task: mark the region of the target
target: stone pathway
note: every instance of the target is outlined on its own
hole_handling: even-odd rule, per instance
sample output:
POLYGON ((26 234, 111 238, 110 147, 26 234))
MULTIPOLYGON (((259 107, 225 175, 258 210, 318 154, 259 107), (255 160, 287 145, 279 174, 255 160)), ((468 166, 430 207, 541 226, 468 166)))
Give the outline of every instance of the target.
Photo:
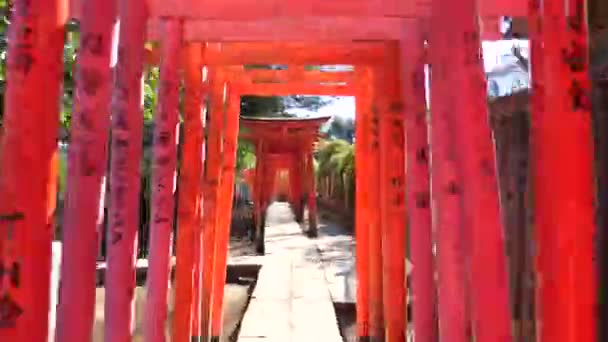
MULTIPOLYGON (((319 220, 319 237, 315 241, 318 248, 333 302, 338 303, 355 303, 357 283, 356 274, 356 258, 354 232, 328 220, 319 220)), ((407 262, 408 274, 412 271, 412 263, 407 262)))
POLYGON ((262 266, 258 277, 258 281, 242 323, 238 341, 247 342, 253 341, 292 342, 316 341, 323 342, 342 342, 333 305, 316 241, 308 238, 303 234, 298 224, 294 222, 290 209, 285 203, 275 203, 269 209, 266 236, 266 255, 259 259, 262 266))

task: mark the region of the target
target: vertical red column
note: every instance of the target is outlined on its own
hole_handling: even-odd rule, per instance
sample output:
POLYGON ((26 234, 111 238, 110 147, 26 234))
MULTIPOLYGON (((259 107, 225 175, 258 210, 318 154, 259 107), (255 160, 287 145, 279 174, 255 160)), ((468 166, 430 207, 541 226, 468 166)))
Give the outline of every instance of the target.
MULTIPOLYGON (((528 20, 530 38, 530 55, 532 88, 531 105, 531 136, 530 141, 531 145, 530 152, 531 158, 537 159, 544 154, 543 150, 551 147, 541 144, 534 144, 534 141, 540 132, 534 128, 539 127, 533 123, 546 116, 545 109, 545 103, 546 99, 543 76, 545 71, 544 61, 546 58, 543 46, 544 29, 541 2, 536 0, 530 0, 528 20)), ((556 296, 556 281, 551 281, 552 277, 550 273, 553 263, 550 249, 538 247, 535 260, 536 279, 535 300, 536 328, 539 341, 544 324, 557 321, 553 317, 556 313, 552 308, 553 300, 556 296)), ((554 187, 546 182, 539 182, 535 180, 544 177, 544 170, 533 166, 533 175, 534 197, 541 196, 548 196, 554 187)), ((537 224, 535 228, 536 242, 540 247, 546 246, 554 236, 550 229, 541 229, 542 225, 537 224)), ((550 212, 534 210, 535 222, 550 222, 550 212)))
POLYGON ((471 295, 471 315, 475 339, 480 342, 512 341, 510 307, 502 222, 500 214, 498 186, 496 167, 495 149, 488 120, 486 81, 483 66, 478 20, 478 13, 475 0, 466 0, 453 7, 453 11, 448 20, 451 29, 448 33, 451 63, 458 63, 458 67, 453 70, 450 85, 461 90, 460 96, 454 97, 455 105, 449 112, 455 117, 452 128, 455 133, 460 156, 457 163, 462 173, 462 198, 465 227, 465 236, 468 241, 471 295))
POLYGON ((256 166, 255 170, 254 199, 256 234, 256 253, 263 255, 265 251, 264 248, 264 224, 262 214, 262 203, 263 171, 265 167, 265 163, 263 162, 264 154, 264 143, 260 140, 256 146, 256 166))
POLYGON ((140 163, 142 153, 143 103, 143 81, 144 45, 146 38, 147 7, 144 1, 123 1, 119 1, 119 17, 120 21, 119 40, 112 110, 112 129, 110 183, 110 203, 108 228, 107 267, 105 279, 106 295, 104 306, 105 314, 105 329, 104 338, 106 342, 131 341, 134 324, 135 261, 137 234, 139 223, 140 163))
POLYGON ((308 143, 306 151, 307 154, 306 159, 307 159, 306 168, 308 188, 308 196, 307 200, 308 206, 308 218, 309 222, 308 233, 307 231, 309 237, 318 237, 317 222, 317 206, 315 173, 314 170, 314 157, 312 151, 310 151, 312 143, 308 143))
POLYGON ((380 99, 383 92, 381 79, 382 73, 378 67, 374 67, 372 79, 370 86, 374 88, 371 92, 372 105, 371 110, 370 125, 369 129, 370 135, 368 142, 368 159, 367 169, 369 197, 369 244, 368 248, 369 266, 369 302, 370 306, 369 311, 370 316, 369 320, 370 338, 374 341, 384 341, 385 335, 385 326, 383 304, 383 275, 382 262, 383 254, 380 207, 382 207, 380 203, 381 198, 379 190, 381 174, 379 170, 380 160, 379 156, 380 150, 380 120, 381 112, 380 99))
POLYGON ((207 341, 210 337, 211 321, 211 315, 214 278, 213 266, 214 248, 217 238, 216 228, 217 228, 219 185, 221 176, 222 160, 222 141, 224 117, 224 82, 218 70, 213 70, 210 80, 211 92, 211 109, 207 148, 205 171, 205 185, 208 196, 205 197, 203 231, 203 269, 201 303, 201 333, 203 341, 207 341))
POLYGON ((4 276, 0 283, 0 341, 46 341, 48 333, 49 305, 50 298, 51 246, 54 230, 53 214, 55 209, 57 166, 57 131, 59 120, 58 98, 61 98, 61 75, 63 70, 62 57, 67 3, 63 1, 13 1, 13 11, 9 28, 5 101, 2 143, 0 147, 0 257, 0 269, 4 270, 4 276))
POLYGON ((405 171, 405 142, 404 111, 403 98, 400 90, 399 47, 397 43, 390 43, 387 47, 387 59, 384 64, 383 68, 379 68, 378 81, 382 82, 382 87, 377 89, 383 94, 376 102, 380 109, 380 163, 379 167, 380 175, 380 228, 382 235, 382 261, 384 316, 386 327, 386 341, 406 341, 406 279, 405 274, 406 242, 405 171))
POLYGON ((453 130, 454 118, 451 114, 454 104, 453 89, 450 85, 451 67, 450 50, 447 45, 446 32, 452 29, 446 23, 451 12, 445 10, 443 1, 433 0, 430 29, 431 95, 431 178, 432 187, 431 196, 431 204, 434 213, 432 225, 436 235, 436 259, 438 278, 437 286, 438 296, 439 341, 466 342, 470 340, 467 333, 469 321, 465 309, 466 303, 463 237, 462 205, 462 181, 457 167, 458 153, 453 130))
POLYGON ((171 257, 172 237, 174 218, 174 206, 175 182, 177 159, 177 131, 179 120, 180 57, 183 27, 179 19, 166 19, 162 23, 164 33, 161 49, 162 56, 160 68, 159 104, 154 121, 154 142, 152 168, 150 233, 149 252, 149 263, 146 286, 146 308, 144 314, 144 338, 149 342, 160 342, 165 341, 165 325, 167 318, 169 277, 171 266, 171 257))
POLYGON ((436 301, 436 291, 433 249, 433 241, 431 221, 429 153, 425 74, 426 53, 420 23, 416 22, 405 28, 404 36, 401 41, 401 70, 406 122, 407 160, 406 198, 407 210, 409 217, 411 262, 415 265, 412 271, 413 322, 416 339, 421 342, 437 342, 436 301))
POLYGON ((538 336, 541 341, 596 341, 596 294, 593 258, 593 235, 595 230, 594 211, 593 144, 591 124, 588 71, 588 48, 585 6, 585 1, 578 0, 567 2, 543 2, 541 21, 542 29, 541 41, 543 45, 542 64, 533 67, 541 68, 535 86, 535 111, 532 115, 532 145, 534 158, 535 218, 539 247, 538 268, 540 327, 538 336))
POLYGON ((99 0, 82 3, 82 15, 88 20, 83 20, 80 25, 81 39, 77 62, 73 118, 71 124, 71 137, 68 160, 68 177, 70 185, 67 189, 62 236, 61 286, 60 291, 61 302, 58 307, 56 339, 62 342, 78 342, 90 339, 94 319, 95 297, 96 262, 99 243, 99 232, 102 232, 103 210, 105 195, 105 178, 107 163, 107 146, 110 122, 109 108, 111 97, 112 71, 112 59, 115 60, 116 26, 116 3, 99 0))
POLYGON ((225 284, 232 209, 234 190, 234 184, 239 127, 240 101, 240 95, 235 86, 229 88, 228 104, 227 108, 225 128, 225 133, 223 137, 223 152, 224 160, 220 184, 220 188, 221 196, 219 200, 218 210, 219 220, 215 247, 214 262, 214 289, 212 307, 212 315, 211 338, 211 342, 219 342, 222 333, 224 288, 225 284))
POLYGON ((178 222, 176 252, 175 283, 175 297, 174 314, 172 324, 172 342, 190 342, 192 325, 192 314, 193 296, 196 273, 195 249, 200 248, 198 229, 201 199, 200 181, 202 177, 203 157, 202 151, 204 138, 203 126, 202 91, 202 44, 193 42, 185 45, 183 54, 185 90, 184 95, 184 134, 179 179, 178 222))
MULTIPOLYGON (((200 116, 202 123, 202 144, 200 147, 203 160, 203 166, 201 170, 202 174, 198 179, 199 202, 197 219, 195 228, 194 255, 194 259, 193 272, 194 276, 193 283, 193 300, 191 308, 192 317, 191 320, 191 341, 199 341, 201 333, 200 321, 201 311, 201 302, 203 267, 202 263, 204 224, 204 204, 208 194, 206 190, 204 172, 206 164, 205 141, 205 131, 209 101, 208 96, 209 89, 208 84, 208 69, 206 66, 203 70, 203 83, 199 85, 204 93, 201 94, 202 106, 202 112, 200 116)), ((203 57, 205 49, 203 46, 203 57)))
POLYGON ((357 87, 356 98, 355 145, 355 186, 356 190, 355 205, 355 243, 357 284, 356 297, 357 329, 357 336, 360 342, 370 341, 369 316, 370 303, 369 298, 369 240, 370 230, 369 218, 371 211, 369 193, 369 180, 368 171, 373 167, 369 163, 369 149, 371 134, 371 93, 370 88, 372 87, 370 70, 364 67, 356 66, 355 70, 357 87))

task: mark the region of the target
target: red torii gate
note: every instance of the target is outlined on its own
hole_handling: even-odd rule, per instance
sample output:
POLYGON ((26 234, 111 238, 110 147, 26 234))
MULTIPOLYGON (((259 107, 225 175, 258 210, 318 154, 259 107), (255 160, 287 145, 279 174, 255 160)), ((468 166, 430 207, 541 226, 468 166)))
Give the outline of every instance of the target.
POLYGON ((510 324, 492 145, 486 116, 484 80, 479 58, 480 33, 476 18, 491 22, 500 15, 529 16, 531 25, 534 88, 533 131, 539 288, 539 341, 593 341, 595 335, 593 249, 593 206, 592 145, 588 99, 586 18, 584 0, 563 3, 530 1, 474 1, 326 0, 254 2, 243 0, 116 1, 71 1, 70 13, 65 0, 16 0, 10 29, 4 133, 0 147, 0 249, 2 272, 0 283, 0 341, 44 341, 48 334, 50 242, 53 223, 56 135, 64 25, 68 17, 80 18, 82 35, 70 156, 70 185, 66 212, 62 282, 57 331, 58 341, 83 341, 90 338, 94 301, 95 259, 107 152, 105 147, 110 123, 107 106, 113 94, 110 233, 106 304, 106 342, 131 340, 134 273, 133 249, 137 224, 137 200, 141 146, 141 81, 146 37, 158 41, 162 30, 161 103, 157 116, 154 215, 155 229, 152 285, 145 327, 147 341, 163 341, 162 326, 166 313, 169 237, 172 178, 168 177, 175 165, 174 128, 177 118, 180 47, 185 43, 186 116, 188 121, 189 178, 180 176, 187 194, 181 194, 178 273, 192 275, 176 282, 180 292, 191 291, 191 298, 180 299, 173 330, 175 342, 198 335, 198 314, 209 316, 208 304, 199 310, 197 294, 200 281, 204 286, 200 296, 207 301, 222 270, 216 267, 203 273, 212 280, 197 279, 203 265, 221 264, 222 245, 214 227, 225 227, 228 202, 224 186, 230 187, 231 153, 238 127, 235 91, 228 91, 228 120, 222 124, 223 92, 228 81, 220 79, 222 65, 289 63, 294 64, 354 64, 357 76, 357 175, 358 335, 363 339, 403 341, 405 318, 405 295, 403 262, 406 204, 412 233, 416 337, 431 342, 438 330, 441 341, 466 341, 470 322, 477 342, 510 341, 510 324), (429 176, 422 69, 425 63, 423 38, 428 38, 432 77, 431 154, 433 169, 429 176), (202 190, 198 181, 203 170, 201 92, 211 93, 211 116, 202 190), (439 326, 437 331, 431 314, 434 302, 431 223, 436 230, 439 326), (201 66, 210 66, 209 88, 202 87, 201 66), (198 264, 196 254, 203 251, 207 260, 198 264), (200 42, 213 41, 202 55, 200 42), (120 32, 114 36, 116 16, 120 18, 120 32), (112 91, 111 82, 113 66, 117 74, 112 91), (429 194, 428 177, 432 177, 433 191, 429 194), (430 205, 438 214, 431 220, 430 205), (215 246, 201 250, 201 243, 215 246), (465 288, 471 305, 466 307, 465 288), (408 141, 406 156, 403 131, 408 141))
POLYGON ((253 187, 256 227, 256 245, 259 253, 263 253, 264 235, 264 222, 265 212, 273 194, 273 187, 277 172, 282 169, 289 170, 290 200, 297 222, 301 222, 303 218, 303 195, 307 194, 306 202, 309 210, 308 220, 309 220, 308 234, 312 237, 317 235, 315 178, 314 171, 313 145, 317 140, 320 126, 331 118, 327 117, 320 117, 318 118, 242 118, 241 123, 247 133, 240 135, 244 139, 249 140, 254 144, 257 158, 255 179, 253 187))

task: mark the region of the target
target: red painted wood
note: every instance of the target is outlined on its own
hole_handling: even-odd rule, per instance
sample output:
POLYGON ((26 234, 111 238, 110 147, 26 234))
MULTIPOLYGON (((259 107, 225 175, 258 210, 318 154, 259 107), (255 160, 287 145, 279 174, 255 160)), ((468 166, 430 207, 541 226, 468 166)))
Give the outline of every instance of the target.
POLYGON ((535 85, 535 111, 532 116, 532 141, 534 164, 535 219, 539 251, 538 268, 540 326, 539 339, 545 341, 596 341, 597 316, 595 309, 597 298, 595 273, 593 261, 593 236, 595 229, 594 211, 593 144, 591 124, 591 106, 589 97, 587 24, 584 1, 572 1, 568 3, 544 2, 541 14, 542 35, 536 36, 543 45, 539 61, 540 77, 535 85))
POLYGON ((452 29, 447 33, 451 51, 451 61, 459 65, 450 77, 450 85, 459 87, 461 94, 454 98, 455 105, 450 112, 455 118, 453 125, 460 157, 457 162, 462 178, 462 204, 464 215, 465 236, 467 240, 467 245, 471 303, 472 326, 476 341, 483 342, 512 341, 510 305, 504 244, 504 235, 500 211, 495 152, 491 129, 488 121, 486 80, 483 64, 476 4, 474 0, 467 0, 454 7, 448 23, 452 29))
POLYGON ((374 89, 371 93, 372 103, 370 123, 370 136, 368 150, 369 162, 366 167, 368 168, 368 183, 370 213, 369 218, 369 244, 368 248, 369 254, 369 302, 370 306, 369 311, 370 316, 369 321, 370 337, 373 339, 384 340, 385 330, 385 324, 383 306, 383 271, 382 266, 383 262, 381 224, 381 217, 379 212, 381 207, 380 203, 381 199, 379 190, 381 174, 379 169, 380 163, 379 155, 380 151, 380 110, 379 99, 381 95, 382 84, 381 75, 377 67, 373 69, 373 75, 371 80, 371 84, 374 89))
POLYGON ((353 86, 345 85, 320 85, 305 83, 273 84, 268 83, 260 83, 256 84, 244 84, 241 86, 243 95, 272 96, 310 95, 341 96, 353 96, 355 93, 355 89, 353 86))
POLYGON ((431 32, 429 46, 430 60, 432 69, 431 78, 431 137, 430 144, 432 148, 431 157, 431 180, 432 186, 431 199, 434 212, 432 225, 436 236, 436 257, 438 280, 437 284, 438 294, 439 341, 466 342, 470 340, 467 333, 469 319, 465 311, 466 303, 463 233, 462 190, 462 179, 458 172, 457 160, 459 156, 458 147, 455 143, 453 126, 455 118, 450 114, 455 104, 452 85, 449 78, 452 50, 448 43, 446 32, 452 29, 448 24, 451 13, 442 9, 449 2, 436 0, 433 4, 434 13, 430 21, 431 32))
POLYGON ((203 279, 203 259, 202 255, 204 246, 203 239, 204 231, 205 213, 204 208, 205 202, 209 195, 205 185, 205 179, 204 172, 206 165, 206 143, 205 141, 206 137, 204 133, 207 124, 206 120, 207 116, 209 102, 206 84, 209 80, 208 70, 203 70, 203 84, 200 85, 201 89, 202 113, 201 112, 202 129, 203 133, 201 150, 203 160, 202 171, 202 177, 199 177, 199 183, 198 188, 200 199, 198 209, 198 215, 196 223, 195 238, 193 272, 194 276, 193 287, 193 300, 191 308, 192 317, 191 322, 191 340, 194 340, 201 335, 200 316, 201 318, 201 299, 203 279))
POLYGON ((271 64, 289 64, 293 65, 320 64, 372 63, 381 61, 385 56, 384 44, 377 42, 337 43, 313 43, 291 42, 252 42, 248 43, 217 43, 209 44, 205 53, 205 61, 211 65, 271 64))
MULTIPOLYGON (((325 41, 329 42, 359 40, 357 41, 387 40, 398 39, 403 21, 401 18, 381 17, 365 17, 365 25, 361 25, 361 18, 355 17, 324 17, 316 15, 298 18, 293 17, 287 18, 270 18, 263 20, 249 20, 245 21, 227 20, 192 20, 187 22, 185 26, 185 39, 199 41, 250 42, 261 41, 311 41, 320 42, 325 41)), ((154 36, 159 36, 151 34, 150 39, 156 40, 154 36)), ((151 23, 151 28, 157 25, 151 23)))
POLYGON ((24 1, 16 0, 11 18, 7 56, 7 86, 5 95, 3 132, 0 150, 0 265, 6 272, 4 279, 0 283, 0 326, 0 341, 46 341, 48 333, 49 295, 51 264, 51 242, 53 238, 57 167, 56 162, 58 115, 57 99, 60 95, 61 82, 57 76, 62 70, 62 51, 64 39, 63 23, 66 14, 63 1, 24 1))
POLYGON ((56 340, 63 342, 79 342, 90 339, 94 321, 95 303, 96 262, 101 238, 105 193, 105 176, 107 165, 107 146, 110 122, 110 117, 107 106, 111 99, 112 71, 111 59, 115 59, 117 39, 115 22, 117 14, 115 4, 100 0, 83 3, 83 12, 89 19, 82 22, 80 26, 81 38, 77 61, 73 119, 71 125, 71 137, 68 161, 68 185, 63 217, 61 274, 60 301, 57 310, 56 340))
POLYGON ((221 191, 221 196, 219 200, 218 222, 218 237, 215 244, 214 271, 214 289, 212 307, 212 316, 211 337, 220 337, 222 333, 223 315, 224 292, 228 254, 228 247, 230 236, 231 215, 233 202, 236 161, 236 155, 238 140, 240 105, 240 95, 237 89, 233 87, 229 88, 228 103, 226 114, 225 132, 223 138, 223 163, 222 174, 220 183, 221 191))
POLYGON ((150 222, 149 263, 146 286, 146 305, 144 314, 143 331, 145 340, 151 342, 160 342, 165 341, 165 325, 168 315, 168 300, 169 276, 171 268, 172 242, 176 182, 175 178, 177 162, 177 133, 179 118, 179 96, 180 78, 179 72, 182 31, 181 21, 175 19, 165 21, 165 34, 162 46, 163 57, 160 70, 159 104, 154 120, 154 137, 151 186, 151 215, 150 222))
POLYGON ((400 42, 401 48, 401 70, 406 122, 407 168, 406 189, 407 209, 409 220, 411 261, 415 266, 412 271, 413 322, 416 339, 420 342, 436 342, 438 337, 436 314, 437 305, 433 248, 432 219, 430 192, 430 148, 429 144, 425 80, 425 64, 428 63, 421 29, 405 31, 400 42))
POLYGON ((354 73, 350 71, 343 71, 333 72, 314 70, 307 71, 302 68, 291 67, 286 70, 274 70, 256 69, 241 71, 242 72, 235 71, 238 76, 239 81, 245 83, 303 83, 307 84, 326 83, 352 83, 354 80, 354 73))
MULTIPOLYGON (((400 1, 396 0, 340 0, 329 3, 318 0, 305 0, 290 2, 290 6, 286 6, 278 0, 269 0, 262 3, 254 4, 246 0, 233 0, 221 2, 210 0, 191 2, 187 0, 181 0, 173 2, 169 5, 165 2, 158 0, 151 0, 150 5, 151 16, 156 18, 171 17, 178 17, 204 19, 213 22, 218 20, 245 21, 252 21, 269 20, 277 18, 287 21, 311 17, 330 18, 337 21, 343 21, 353 18, 418 18, 431 16, 431 0, 400 1)), ((481 0, 481 15, 495 17, 503 15, 516 16, 525 16, 527 8, 525 2, 521 0, 481 0)), ((71 0, 71 14, 75 19, 80 17, 81 0, 71 0)), ((207 36, 198 38, 203 41, 213 41, 221 39, 223 35, 207 33, 207 36)), ((281 35, 274 32, 274 24, 260 40, 267 40, 281 35)), ((323 30, 318 30, 314 32, 325 33, 332 30, 326 26, 322 26, 323 30)), ((242 40, 235 34, 240 31, 234 29, 232 37, 236 40, 242 40)), ((379 39, 384 37, 373 36, 367 39, 379 39)), ((207 32, 218 32, 212 29, 207 32)))
MULTIPOLYGON (((546 71, 545 63, 546 55, 544 51, 544 33, 541 1, 529 0, 529 11, 528 21, 530 38, 530 53, 532 88, 530 121, 531 119, 531 137, 538 137, 540 132, 537 128, 538 118, 546 117, 545 109, 547 98, 544 87, 545 78, 543 76, 546 71)), ((535 295, 535 312, 538 340, 546 329, 543 329, 544 324, 557 321, 553 317, 556 313, 553 307, 553 298, 557 298, 556 289, 556 282, 543 280, 552 278, 551 274, 554 263, 552 259, 551 250, 543 247, 553 243, 552 239, 556 235, 549 229, 543 229, 543 225, 536 225, 534 230, 536 242, 539 246, 535 258, 536 282, 535 295)), ((535 196, 547 196, 554 188, 546 182, 536 182, 541 177, 545 177, 544 172, 541 168, 533 167, 534 187, 535 196)), ((535 157, 542 157, 548 146, 535 143, 531 138, 531 155, 535 157)), ((550 212, 543 211, 541 206, 540 211, 535 210, 535 220, 550 222, 551 216, 550 212)))
POLYGON ((197 43, 185 44, 183 53, 185 90, 184 95, 184 135, 182 147, 182 159, 180 168, 179 179, 178 221, 176 249, 175 284, 175 295, 174 314, 172 322, 172 341, 179 342, 190 342, 191 338, 192 318, 192 311, 194 287, 196 274, 195 269, 195 251, 199 246, 198 222, 200 214, 201 201, 200 180, 202 178, 203 160, 202 150, 204 137, 202 111, 202 73, 201 44, 197 43))
POLYGON ((139 221, 140 162, 142 154, 142 109, 143 87, 142 83, 144 58, 145 26, 146 18, 143 1, 120 1, 118 6, 120 23, 117 65, 115 71, 115 80, 112 111, 113 115, 110 176, 110 202, 107 247, 106 294, 104 306, 105 317, 104 338, 106 342, 131 341, 134 322, 135 263, 136 239, 139 221))
POLYGON ((401 91, 399 61, 400 53, 398 43, 393 41, 389 46, 389 56, 382 68, 378 68, 378 80, 382 85, 378 90, 382 95, 375 101, 380 111, 379 129, 380 149, 379 153, 380 163, 380 219, 382 238, 382 255, 384 315, 385 323, 386 341, 406 341, 406 288, 405 265, 407 244, 406 243, 406 225, 405 184, 406 178, 405 167, 406 163, 404 115, 403 95, 401 91))
POLYGON ((210 120, 208 134, 208 142, 206 148, 205 186, 209 197, 205 196, 204 210, 203 243, 203 248, 202 252, 203 260, 203 269, 201 303, 201 335, 204 341, 210 336, 213 292, 214 276, 213 268, 214 248, 217 238, 216 228, 217 228, 219 188, 219 184, 221 177, 222 158, 221 154, 224 114, 224 83, 218 70, 213 70, 210 77, 211 87, 210 120))
POLYGON ((314 168, 314 158, 311 150, 309 153, 307 150, 306 163, 307 184, 308 196, 307 200, 308 210, 308 219, 309 223, 308 232, 309 235, 315 237, 317 236, 317 205, 316 186, 316 182, 314 168))
POLYGON ((356 137, 355 150, 355 185, 357 192, 355 199, 355 243, 357 284, 356 301, 357 325, 357 336, 362 340, 370 336, 369 323, 369 311, 370 307, 369 298, 369 226, 369 219, 371 207, 369 195, 369 178, 367 174, 369 170, 369 150, 371 134, 371 109, 372 105, 370 93, 371 81, 371 71, 367 68, 357 66, 356 72, 357 76, 356 117, 355 133, 356 137))

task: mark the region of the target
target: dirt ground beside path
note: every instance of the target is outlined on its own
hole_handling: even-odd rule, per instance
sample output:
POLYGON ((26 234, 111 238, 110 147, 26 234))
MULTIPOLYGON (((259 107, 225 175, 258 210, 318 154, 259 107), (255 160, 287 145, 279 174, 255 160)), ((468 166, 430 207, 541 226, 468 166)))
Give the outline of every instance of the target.
MULTIPOLYGON (((233 337, 238 333, 237 329, 247 305, 249 297, 249 286, 246 284, 227 284, 225 288, 225 299, 224 312, 223 333, 222 342, 232 342, 236 340, 233 337)), ((103 332, 104 324, 103 303, 105 296, 105 290, 102 288, 97 288, 97 301, 93 339, 93 342, 103 342, 103 332)), ((143 341, 142 321, 145 304, 145 287, 136 287, 136 326, 133 341, 138 342, 143 341)), ((173 315, 173 302, 174 294, 172 290, 170 297, 170 309, 167 327, 171 327, 173 315)), ((166 328, 168 339, 170 341, 169 329, 166 328)))
MULTIPOLYGON (((224 290, 224 304, 223 333, 221 342, 235 342, 242 318, 249 302, 250 294, 254 287, 258 270, 250 265, 240 266, 229 265, 227 276, 227 283, 224 290)), ((231 231, 230 250, 230 256, 244 256, 255 255, 255 250, 247 235, 247 231, 239 227, 233 227, 231 231)), ((138 342, 143 341, 142 320, 145 307, 145 274, 138 278, 139 283, 135 293, 136 300, 135 307, 135 331, 133 341, 138 342)), ((100 285, 96 292, 96 306, 95 319, 92 342, 103 342, 105 289, 100 285)), ((169 295, 169 313, 166 327, 167 341, 171 341, 169 330, 172 323, 173 313, 174 289, 172 288, 169 295)))

